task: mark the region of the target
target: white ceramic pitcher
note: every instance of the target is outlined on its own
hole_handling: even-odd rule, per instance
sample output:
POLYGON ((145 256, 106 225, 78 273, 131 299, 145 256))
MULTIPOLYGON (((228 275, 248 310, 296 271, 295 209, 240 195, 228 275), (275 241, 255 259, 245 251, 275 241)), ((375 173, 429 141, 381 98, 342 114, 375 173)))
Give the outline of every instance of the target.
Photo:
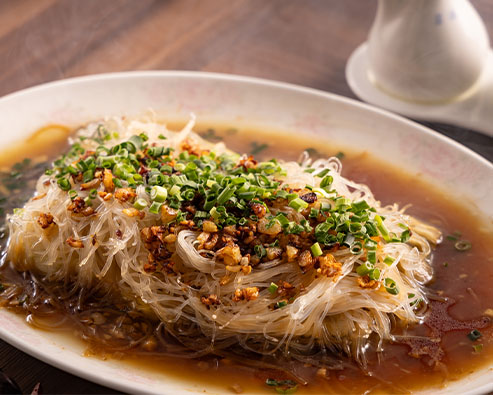
POLYGON ((475 90, 475 83, 486 65, 489 51, 489 39, 483 22, 468 0, 379 0, 377 14, 369 36, 369 46, 370 76, 378 87, 390 94, 402 99, 420 102, 440 102, 453 100, 475 90))

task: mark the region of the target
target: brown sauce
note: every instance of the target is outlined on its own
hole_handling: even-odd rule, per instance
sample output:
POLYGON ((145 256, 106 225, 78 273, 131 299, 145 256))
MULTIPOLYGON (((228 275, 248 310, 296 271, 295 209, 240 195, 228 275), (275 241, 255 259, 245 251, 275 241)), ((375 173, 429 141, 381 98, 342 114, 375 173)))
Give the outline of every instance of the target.
MULTIPOLYGON (((429 289, 440 296, 449 298, 448 302, 432 301, 426 324, 407 329, 406 334, 441 338, 438 349, 435 343, 419 340, 388 344, 382 353, 368 352, 369 367, 366 373, 349 361, 345 361, 346 367, 341 370, 329 370, 322 372, 313 367, 300 365, 297 370, 310 384, 298 387, 298 393, 402 393, 434 386, 439 387, 489 365, 493 360, 493 328, 484 315, 493 308, 493 261, 492 224, 484 224, 474 212, 468 211, 461 202, 419 179, 419 175, 409 175, 364 153, 351 151, 301 137, 280 137, 274 133, 261 133, 250 129, 238 130, 230 128, 211 129, 201 125, 195 129, 211 141, 223 140, 230 149, 240 152, 254 153, 261 158, 297 159, 304 149, 318 147, 315 155, 330 156, 342 153, 343 174, 350 179, 367 184, 383 204, 397 202, 401 206, 412 204, 407 212, 436 226, 447 236, 457 231, 473 245, 469 251, 458 252, 447 238, 433 251, 434 278, 429 285, 429 289), (482 337, 474 343, 466 335, 476 327, 482 331, 482 337), (482 352, 476 352, 472 347, 477 344, 483 344, 482 352), (431 356, 439 354, 439 363, 435 364, 431 356)), ((200 390, 205 388, 235 391, 241 389, 246 393, 259 392, 276 393, 264 384, 267 378, 289 378, 274 370, 258 369, 254 366, 240 366, 227 358, 209 357, 198 360, 138 355, 126 352, 106 355, 124 358, 128 364, 153 372, 164 380, 168 377, 178 377, 190 382, 189 389, 200 390)), ((104 349, 92 346, 88 355, 105 355, 104 349)), ((13 163, 6 157, 2 157, 0 164, 13 163)), ((61 132, 60 143, 67 137, 61 132)))
POLYGON ((0 156, 0 168, 12 166, 15 163, 24 158, 36 159, 38 161, 43 161, 55 154, 62 152, 67 146, 67 139, 72 130, 66 126, 53 124, 54 125, 48 125, 38 130, 22 142, 12 145, 6 149, 3 149, 0 156))

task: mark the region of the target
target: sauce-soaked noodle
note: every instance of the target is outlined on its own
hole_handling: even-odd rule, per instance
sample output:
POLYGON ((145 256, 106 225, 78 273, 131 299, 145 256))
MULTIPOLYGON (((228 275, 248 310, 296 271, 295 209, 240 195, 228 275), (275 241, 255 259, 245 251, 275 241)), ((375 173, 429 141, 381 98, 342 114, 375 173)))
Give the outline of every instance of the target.
MULTIPOLYGON (((197 332, 198 330, 196 326, 192 325, 187 328, 183 327, 182 330, 175 339, 178 338, 185 341, 185 345, 190 347, 191 342, 187 344, 187 339, 194 338, 192 337, 201 331, 197 332)), ((234 340, 240 342, 247 350, 248 348, 252 349, 250 345, 252 340, 247 336, 244 337, 239 339, 234 340)), ((299 350, 304 349, 310 348, 310 346, 306 344, 301 343, 295 346, 298 348, 299 350)), ((86 308, 84 307, 83 299, 85 298, 80 298, 78 294, 77 296, 78 300, 78 304, 80 308, 86 308)), ((202 350, 210 351, 210 341, 209 344, 205 343, 204 344, 204 348, 203 346, 202 350)), ((216 350, 217 352, 221 351, 221 347, 220 349, 221 344, 220 343, 216 343, 216 350)), ((253 339, 253 350, 257 351, 255 343, 255 339, 253 339)), ((77 294, 73 293, 69 295, 67 300, 77 294)), ((78 287, 72 287, 70 292, 75 292, 76 288, 78 287)), ((313 361, 318 360, 320 361, 324 359, 317 359, 321 357, 316 356, 318 357, 312 359, 315 360, 313 361)), ((170 340, 168 338, 165 343, 170 344, 170 340)), ((303 382, 299 377, 302 377, 298 375, 298 381, 303 382)), ((263 265, 266 270, 269 267, 265 267, 266 264, 260 264, 263 265)), ((167 333, 169 334, 173 334, 173 330, 167 333)), ((195 347, 198 345, 194 342, 193 347, 195 347)), ((225 349, 227 349, 227 345, 223 345, 225 349)), ((386 379, 382 378, 383 382, 387 381, 386 379)), ((95 338, 100 337, 99 335, 96 335, 95 338)), ((336 363, 334 366, 338 365, 336 363)), ((106 346, 103 347, 107 347, 107 344, 106 346)), ((177 349, 173 350, 176 351, 177 349)), ((274 267, 276 266, 275 264, 274 267)), ((155 351, 150 351, 153 352, 155 351)), ((339 364, 340 366, 340 361, 339 364)))

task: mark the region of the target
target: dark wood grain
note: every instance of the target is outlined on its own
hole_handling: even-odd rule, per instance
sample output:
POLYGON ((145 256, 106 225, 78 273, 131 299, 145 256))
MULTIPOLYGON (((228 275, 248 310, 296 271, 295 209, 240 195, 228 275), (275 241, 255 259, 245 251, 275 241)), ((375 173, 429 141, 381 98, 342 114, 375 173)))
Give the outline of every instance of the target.
MULTIPOLYGON (((351 53, 367 36, 376 8, 376 0, 112 0, 0 0, 0 96, 27 87, 52 80, 95 73, 131 70, 160 69, 200 70, 240 74, 285 81, 325 90, 355 98, 345 81, 344 70, 347 59, 351 53)), ((30 392, 37 382, 41 382, 45 393, 103 393, 111 391, 48 366, 0 341, 0 368, 16 380, 24 392, 30 392)), ((493 138, 452 126, 427 123, 433 128, 465 144, 491 161, 493 157, 493 138)), ((474 4, 485 20, 490 36, 493 37, 493 2, 489 0, 473 0, 474 4)))

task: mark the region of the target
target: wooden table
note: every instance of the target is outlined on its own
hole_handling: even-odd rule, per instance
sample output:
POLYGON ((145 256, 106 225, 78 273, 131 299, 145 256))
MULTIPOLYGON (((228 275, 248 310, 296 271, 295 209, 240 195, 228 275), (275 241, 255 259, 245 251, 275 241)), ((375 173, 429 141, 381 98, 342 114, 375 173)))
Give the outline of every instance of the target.
MULTIPOLYGON (((355 98, 346 82, 344 72, 346 61, 351 53, 367 36, 376 8, 376 0, 112 0, 1 0, 0 8, 0 95, 52 80, 88 74, 119 71, 155 69, 198 70, 241 74, 290 82, 324 90, 355 98)), ((46 365, 0 341, 0 369, 16 380, 25 393, 30 392, 37 382, 41 382, 44 393, 109 393, 114 392, 46 365)), ((431 127, 457 140, 493 161, 493 138, 457 127, 426 123, 431 127)), ((486 22, 489 33, 493 39, 493 2, 489 0, 472 0, 486 22)))

